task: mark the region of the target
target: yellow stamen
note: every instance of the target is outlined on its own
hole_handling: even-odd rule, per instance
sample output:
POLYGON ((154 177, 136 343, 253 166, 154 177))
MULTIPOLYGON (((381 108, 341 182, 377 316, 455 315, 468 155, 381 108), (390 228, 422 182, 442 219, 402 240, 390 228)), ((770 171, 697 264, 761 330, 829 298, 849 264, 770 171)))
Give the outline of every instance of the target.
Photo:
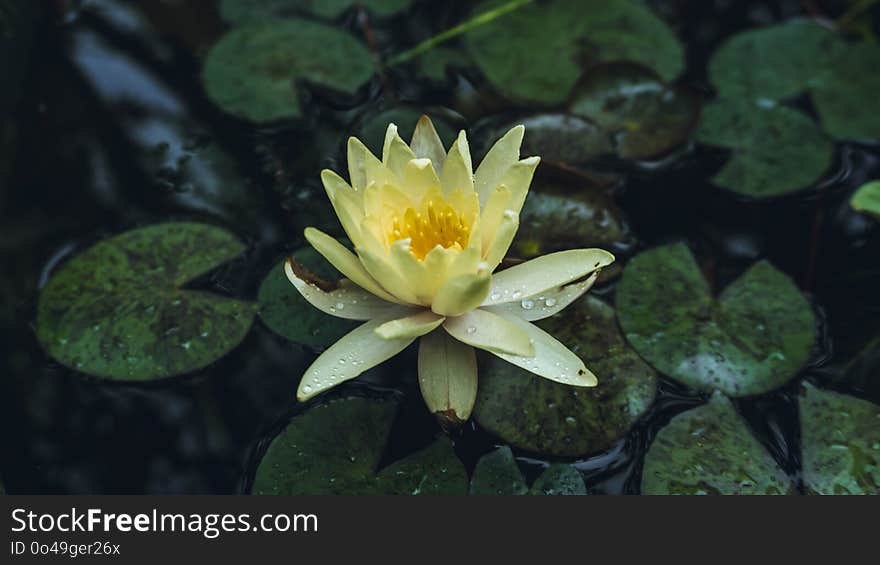
POLYGON ((463 249, 468 243, 470 227, 464 218, 460 216, 458 211, 441 198, 440 202, 435 199, 423 201, 419 211, 409 207, 400 214, 396 214, 392 217, 387 234, 389 244, 402 239, 410 238, 410 252, 421 261, 433 249, 438 245, 447 248, 463 249))

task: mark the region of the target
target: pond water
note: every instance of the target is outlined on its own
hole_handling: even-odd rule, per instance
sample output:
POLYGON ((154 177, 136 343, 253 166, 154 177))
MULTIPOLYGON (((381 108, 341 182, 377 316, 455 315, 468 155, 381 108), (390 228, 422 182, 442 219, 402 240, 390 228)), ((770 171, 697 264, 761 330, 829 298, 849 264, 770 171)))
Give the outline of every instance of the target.
MULTIPOLYGON (((808 133, 779 133, 789 122, 730 120, 730 131, 758 133, 730 142, 706 125, 722 97, 745 97, 713 76, 713 55, 731 36, 792 21, 847 22, 846 41, 876 41, 877 6, 854 12, 846 1, 633 1, 674 37, 683 67, 662 60, 664 45, 619 44, 615 57, 583 47, 581 34, 628 34, 642 15, 575 32, 564 26, 554 37, 573 36, 551 47, 561 57, 537 70, 500 69, 527 56, 476 27, 415 58, 372 68, 486 9, 519 3, 367 2, 324 13, 307 2, 240 2, 239 10, 210 1, 57 0, 22 16, 9 8, 14 34, 0 26, 0 64, 15 83, 3 122, 0 170, 2 334, 2 484, 8 493, 249 493, 270 441, 292 421, 334 399, 363 398, 398 403, 373 446, 349 446, 355 439, 329 436, 345 450, 369 453, 381 470, 446 436, 468 477, 485 454, 509 445, 527 484, 556 462, 577 470, 590 494, 635 494, 642 491, 646 452, 673 418, 708 402, 711 387, 694 386, 664 362, 677 354, 639 341, 640 317, 628 313, 607 326, 656 369, 656 396, 647 399, 631 429, 605 433, 617 418, 604 412, 591 433, 611 437, 565 454, 558 447, 526 448, 527 440, 511 441, 488 413, 445 432, 425 407, 417 383, 415 347, 305 405, 295 401, 301 376, 323 346, 320 339, 293 342, 274 330, 268 313, 258 315, 238 345, 205 367, 158 379, 105 378, 52 358, 38 336, 38 295, 62 266, 98 242, 135 228, 171 221, 193 221, 226 228, 247 247, 186 287, 256 302, 263 281, 280 260, 306 245, 302 229, 313 224, 341 234, 320 183, 321 168, 345 171, 344 140, 356 134, 376 151, 389 121, 397 121, 408 140, 418 114, 430 114, 447 144, 457 129, 467 128, 476 164, 508 124, 526 123, 525 153, 544 157, 512 258, 574 247, 601 246, 617 254, 617 267, 604 272, 591 295, 621 310, 621 268, 643 251, 685 241, 715 296, 758 261, 766 260, 793 283, 810 304, 799 311, 817 329, 802 362, 760 394, 731 395, 747 435, 756 439, 797 493, 816 489, 804 483, 804 409, 805 383, 880 404, 880 261, 880 223, 852 210, 848 201, 859 186, 880 176, 878 138, 843 134, 824 113, 821 87, 793 89, 778 98, 810 124, 808 133), (340 51, 322 63, 321 46, 278 44, 305 56, 273 54, 282 70, 265 78, 284 85, 285 104, 247 102, 248 93, 211 90, 247 80, 250 52, 218 62, 228 76, 208 77, 212 46, 244 26, 266 5, 286 17, 340 31, 357 42, 370 69, 359 82, 353 55, 340 51), (603 108, 607 115, 575 118, 571 97, 593 105, 606 79, 612 89, 662 89, 661 102, 635 100, 635 109, 603 108), (719 173, 734 157, 766 151, 724 180, 719 173), (799 153, 799 143, 815 134, 829 152, 799 153), (783 185, 812 166, 818 174, 783 185), (575 64, 572 80, 553 73, 575 64), (302 82, 285 75, 298 64, 302 82), (512 87, 504 72, 523 81, 512 87)), ((877 492, 879 415, 853 438, 841 424, 839 442, 852 452, 858 491, 877 492), (869 453, 856 456, 855 440, 867 440, 869 453)), ((326 492, 336 455, 314 448, 300 472, 324 472, 314 492, 326 492)), ((750 322, 785 306, 749 287, 750 322)), ((572 2, 552 1, 513 7, 484 26, 500 25, 520 10, 555 11, 572 2)), ((775 57, 756 47, 754 66, 771 65, 775 57)), ((681 298, 673 289, 661 293, 653 308, 681 298)), ((651 303, 651 286, 629 290, 651 303)), ((586 23, 594 1, 579 5, 586 23)), ((751 338, 733 331, 730 340, 751 338)))

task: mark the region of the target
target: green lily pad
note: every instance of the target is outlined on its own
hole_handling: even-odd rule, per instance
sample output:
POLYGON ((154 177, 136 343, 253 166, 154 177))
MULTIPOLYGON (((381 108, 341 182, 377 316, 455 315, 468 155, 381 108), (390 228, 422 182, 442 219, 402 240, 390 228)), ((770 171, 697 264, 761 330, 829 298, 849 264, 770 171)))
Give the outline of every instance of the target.
POLYGON ((692 495, 696 494, 731 495, 751 495, 794 494, 794 487, 791 480, 776 463, 770 454, 749 431, 741 417, 735 411, 730 400, 716 393, 707 404, 677 415, 657 435, 646 454, 642 474, 641 493, 653 495, 692 495))
POLYGON ((630 63, 612 63, 594 67, 575 88, 569 109, 574 114, 587 118, 599 126, 610 139, 619 157, 626 159, 644 159, 655 158, 664 154, 685 142, 696 125, 699 117, 701 102, 697 94, 688 90, 667 85, 656 72, 646 67, 630 63))
POLYGON ((220 7, 220 14, 223 19, 236 25, 270 20, 293 15, 299 12, 307 12, 323 18, 331 19, 339 16, 353 6, 359 6, 368 10, 375 15, 383 17, 393 15, 407 8, 412 0, 221 0, 220 7))
POLYGON ((529 491, 530 495, 587 495, 587 490, 582 475, 572 466, 565 464, 553 464, 536 479, 529 491))
POLYGON ((447 78, 447 70, 451 67, 461 67, 466 68, 472 66, 471 61, 465 53, 458 49, 448 47, 440 46, 431 49, 419 55, 417 59, 418 69, 421 74, 428 79, 434 82, 439 83, 445 82, 447 78))
POLYGON ((715 299, 692 254, 684 243, 655 248, 641 253, 631 260, 624 270, 616 295, 619 323, 628 341, 642 357, 662 373, 684 384, 700 390, 719 390, 736 397, 761 394, 782 386, 795 376, 807 361, 816 337, 816 320, 811 306, 789 278, 764 260, 754 264, 715 299))
POLYGON ((850 203, 853 209, 860 212, 865 212, 880 220, 880 181, 873 181, 865 184, 860 187, 851 198, 850 203))
MULTIPOLYGON (((574 387, 543 379, 493 356, 484 358, 480 371, 478 396, 473 415, 479 425, 514 446, 531 452, 557 456, 581 456, 606 450, 627 433, 632 426, 650 407, 656 395, 656 374, 625 342, 617 327, 613 308, 590 295, 580 299, 558 314, 536 323, 579 355, 598 378, 599 384, 593 388, 574 387)), ((526 303, 523 307, 534 308, 533 304, 526 303)))
POLYGON ((536 479, 531 489, 528 488, 510 448, 505 445, 479 458, 471 480, 470 495, 584 495, 588 493, 582 476, 576 469, 566 464, 553 464, 536 479))
POLYGON ((202 74, 203 85, 208 95, 220 108, 231 114, 259 123, 301 117, 301 108, 296 83, 301 80, 351 95, 369 81, 374 72, 374 61, 366 47, 346 32, 315 22, 297 19, 286 19, 235 28, 220 39, 207 55, 202 74))
POLYGON ((598 247, 616 252, 625 252, 635 243, 621 212, 607 192, 589 188, 579 189, 555 183, 536 181, 525 202, 520 215, 520 226, 512 245, 513 255, 519 258, 527 259, 552 252, 575 248, 598 247))
POLYGON ((831 53, 840 47, 842 41, 838 35, 812 21, 796 21, 788 23, 749 30, 735 35, 715 51, 709 65, 709 78, 721 97, 741 98, 752 101, 763 99, 777 101, 795 96, 818 82, 831 60, 831 53))
POLYGON ((838 138, 865 140, 873 140, 880 139, 880 114, 876 109, 876 97, 880 89, 880 75, 876 72, 880 65, 880 46, 874 43, 849 44, 846 49, 837 50, 825 76, 811 91, 813 101, 825 131, 832 136, 838 138))
POLYGON ((731 191, 755 199, 780 196, 813 186, 832 165, 835 148, 810 118, 793 109, 776 105, 763 106, 738 99, 722 99, 705 106, 696 136, 699 141, 706 144, 730 149, 732 153, 730 159, 712 180, 714 184, 731 191))
POLYGON ((251 303, 201 291, 182 289, 185 284, 241 254, 245 248, 234 235, 217 227, 195 223, 164 223, 133 230, 102 241, 71 259, 54 274, 40 293, 37 318, 37 336, 49 354, 64 365, 86 373, 113 379, 142 380, 178 375, 204 367, 225 355, 243 340, 252 323, 254 307, 251 303))
POLYGON ((470 495, 522 495, 529 491, 520 470, 509 447, 503 446, 482 456, 475 467, 471 480, 470 489, 470 495))
POLYGON ((254 494, 300 495, 333 494, 359 495, 416 494, 467 494, 466 470, 456 456, 448 439, 440 438, 426 448, 390 465, 377 473, 397 408, 397 403, 389 400, 373 400, 361 398, 350 398, 329 402, 311 409, 294 419, 282 433, 273 440, 257 469, 252 490, 254 494))
MULTIPOLYGON (((274 332, 296 343, 316 347, 329 346, 358 326, 360 322, 344 319, 329 315, 309 304, 289 281, 284 271, 285 258, 272 269, 260 285, 257 301, 260 316, 264 323, 274 332)), ((322 279, 328 281, 338 281, 342 275, 311 247, 305 247, 292 254, 292 258, 322 279)))
POLYGON ((800 399, 800 409, 803 479, 806 492, 813 494, 880 494, 880 406, 865 400, 831 391, 820 390, 805 382, 805 390, 800 399))
MULTIPOLYGON (((529 4, 500 16, 463 34, 467 49, 490 83, 502 93, 513 100, 551 105, 564 102, 585 68, 599 62, 630 61, 643 64, 655 70, 666 80, 674 79, 683 69, 683 50, 673 32, 645 6, 629 0, 549 0, 545 2, 529 4)), ((502 5, 501 0, 479 2, 472 12, 472 17, 502 5)))

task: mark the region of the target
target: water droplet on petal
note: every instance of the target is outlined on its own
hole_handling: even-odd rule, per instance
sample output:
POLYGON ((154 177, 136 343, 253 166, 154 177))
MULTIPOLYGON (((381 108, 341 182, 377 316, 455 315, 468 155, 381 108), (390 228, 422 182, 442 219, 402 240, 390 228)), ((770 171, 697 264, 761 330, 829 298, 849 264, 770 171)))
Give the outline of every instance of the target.
POLYGON ((474 334, 476 331, 476 327, 471 326, 466 329, 467 334, 474 334))
POLYGON ((526 310, 531 310, 534 306, 534 301, 526 299, 521 302, 521 307, 526 310))
POLYGON ((552 298, 547 298, 545 301, 545 305, 548 307, 552 307, 556 305, 557 301, 556 299, 552 298))

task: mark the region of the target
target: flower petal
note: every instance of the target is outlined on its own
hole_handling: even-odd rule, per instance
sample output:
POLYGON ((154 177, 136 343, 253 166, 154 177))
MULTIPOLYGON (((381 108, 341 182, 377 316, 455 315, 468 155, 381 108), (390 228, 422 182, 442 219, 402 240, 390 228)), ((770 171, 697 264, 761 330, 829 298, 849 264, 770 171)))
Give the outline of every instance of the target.
POLYGON ((491 284, 491 276, 488 270, 482 269, 476 273, 462 275, 449 279, 437 292, 430 307, 435 313, 446 316, 458 316, 479 306, 488 294, 491 284))
POLYGON ((402 301, 394 297, 381 286, 366 270, 358 257, 333 238, 321 231, 311 227, 305 229, 305 236, 308 242, 338 270, 346 277, 359 286, 378 297, 390 302, 402 303, 402 301))
POLYGON ((435 190, 440 191, 440 181, 437 175, 430 159, 424 158, 417 158, 408 162, 403 171, 402 176, 403 187, 407 194, 415 201, 420 201, 425 194, 435 190))
POLYGON ((525 128, 521 125, 517 125, 510 130, 492 146, 478 167, 475 174, 475 190, 480 196, 480 203, 484 204, 501 181, 502 178, 511 166, 519 160, 519 154, 525 128))
POLYGON ((460 316, 447 318, 443 325, 444 329, 454 338, 469 345, 495 353, 510 354, 516 356, 531 357, 535 352, 528 333, 506 318, 482 309, 475 309, 460 316))
POLYGON ((298 400, 303 401, 355 377, 395 355, 407 347, 416 338, 384 339, 376 335, 375 331, 386 319, 381 318, 364 323, 347 334, 321 354, 306 371, 299 385, 297 396, 298 400))
POLYGON ((494 241, 506 209, 511 197, 510 190, 505 186, 501 185, 492 190, 490 195, 482 207, 480 220, 481 226, 481 239, 482 255, 487 256, 491 245, 494 241))
POLYGON ((363 217, 363 208, 360 202, 360 195, 337 174, 333 170, 326 169, 321 172, 321 179, 336 214, 350 240, 357 243, 360 233, 360 223, 363 217))
POLYGON ((469 418, 476 400, 477 390, 477 365, 474 349, 454 339, 443 331, 436 331, 422 337, 419 344, 418 367, 420 389, 430 412, 448 415, 450 410, 458 421, 463 422, 469 418))
POLYGON ((394 315, 404 316, 415 311, 414 310, 386 301, 364 290, 347 279, 339 280, 339 287, 331 291, 327 292, 307 281, 292 260, 288 259, 285 263, 285 273, 290 281, 299 292, 311 305, 328 314, 345 319, 358 320, 367 320, 394 315))
POLYGON ((483 305, 490 305, 522 300, 523 298, 541 293, 584 277, 614 261, 614 256, 605 250, 594 248, 561 251, 538 257, 495 274, 489 298, 483 305))
POLYGON ((419 312, 411 315, 386 322, 376 328, 375 333, 384 339, 414 338, 422 336, 433 331, 446 319, 428 310, 423 310, 419 312))
POLYGON ((515 301, 483 307, 488 311, 501 315, 514 316, 527 321, 537 321, 556 314, 585 293, 592 287, 598 276, 598 272, 594 272, 591 276, 582 281, 523 298, 521 301, 515 301))
POLYGON ((501 221, 490 244, 484 256, 484 260, 490 270, 494 272, 495 269, 505 256, 515 236, 519 226, 519 215, 512 210, 505 210, 502 215, 501 221))
POLYGON ((466 194, 473 193, 473 172, 470 152, 465 132, 462 130, 450 149, 441 171, 440 178, 444 194, 449 194, 459 190, 466 194))
POLYGON ((354 137, 350 137, 347 146, 347 158, 351 185, 356 192, 362 191, 367 186, 367 172, 369 169, 368 164, 374 167, 381 162, 361 141, 354 137))
POLYGON ((416 156, 408 144, 400 136, 396 125, 392 123, 388 126, 384 143, 382 161, 399 179, 403 179, 404 170, 407 164, 412 160, 416 158, 416 156))
POLYGON ((507 208, 519 213, 527 196, 528 192, 535 170, 540 162, 540 157, 529 157, 513 164, 500 179, 498 183, 507 187, 511 192, 511 198, 507 208))
POLYGON ((380 282, 383 288, 395 297, 397 302, 411 304, 423 305, 411 289, 410 283, 395 267, 390 261, 387 253, 375 253, 372 246, 359 246, 355 248, 364 267, 373 279, 380 282))
POLYGON ((534 347, 534 357, 525 357, 490 351, 499 357, 526 370, 545 378, 564 384, 575 386, 588 387, 594 386, 598 383, 595 375, 586 368, 582 360, 564 345, 549 334, 529 322, 513 317, 505 317, 508 321, 517 326, 528 335, 534 347))
POLYGON ((438 171, 442 169, 446 156, 446 151, 440 138, 432 122, 428 116, 422 115, 416 125, 410 145, 411 149, 417 158, 427 158, 432 161, 434 169, 438 171))

